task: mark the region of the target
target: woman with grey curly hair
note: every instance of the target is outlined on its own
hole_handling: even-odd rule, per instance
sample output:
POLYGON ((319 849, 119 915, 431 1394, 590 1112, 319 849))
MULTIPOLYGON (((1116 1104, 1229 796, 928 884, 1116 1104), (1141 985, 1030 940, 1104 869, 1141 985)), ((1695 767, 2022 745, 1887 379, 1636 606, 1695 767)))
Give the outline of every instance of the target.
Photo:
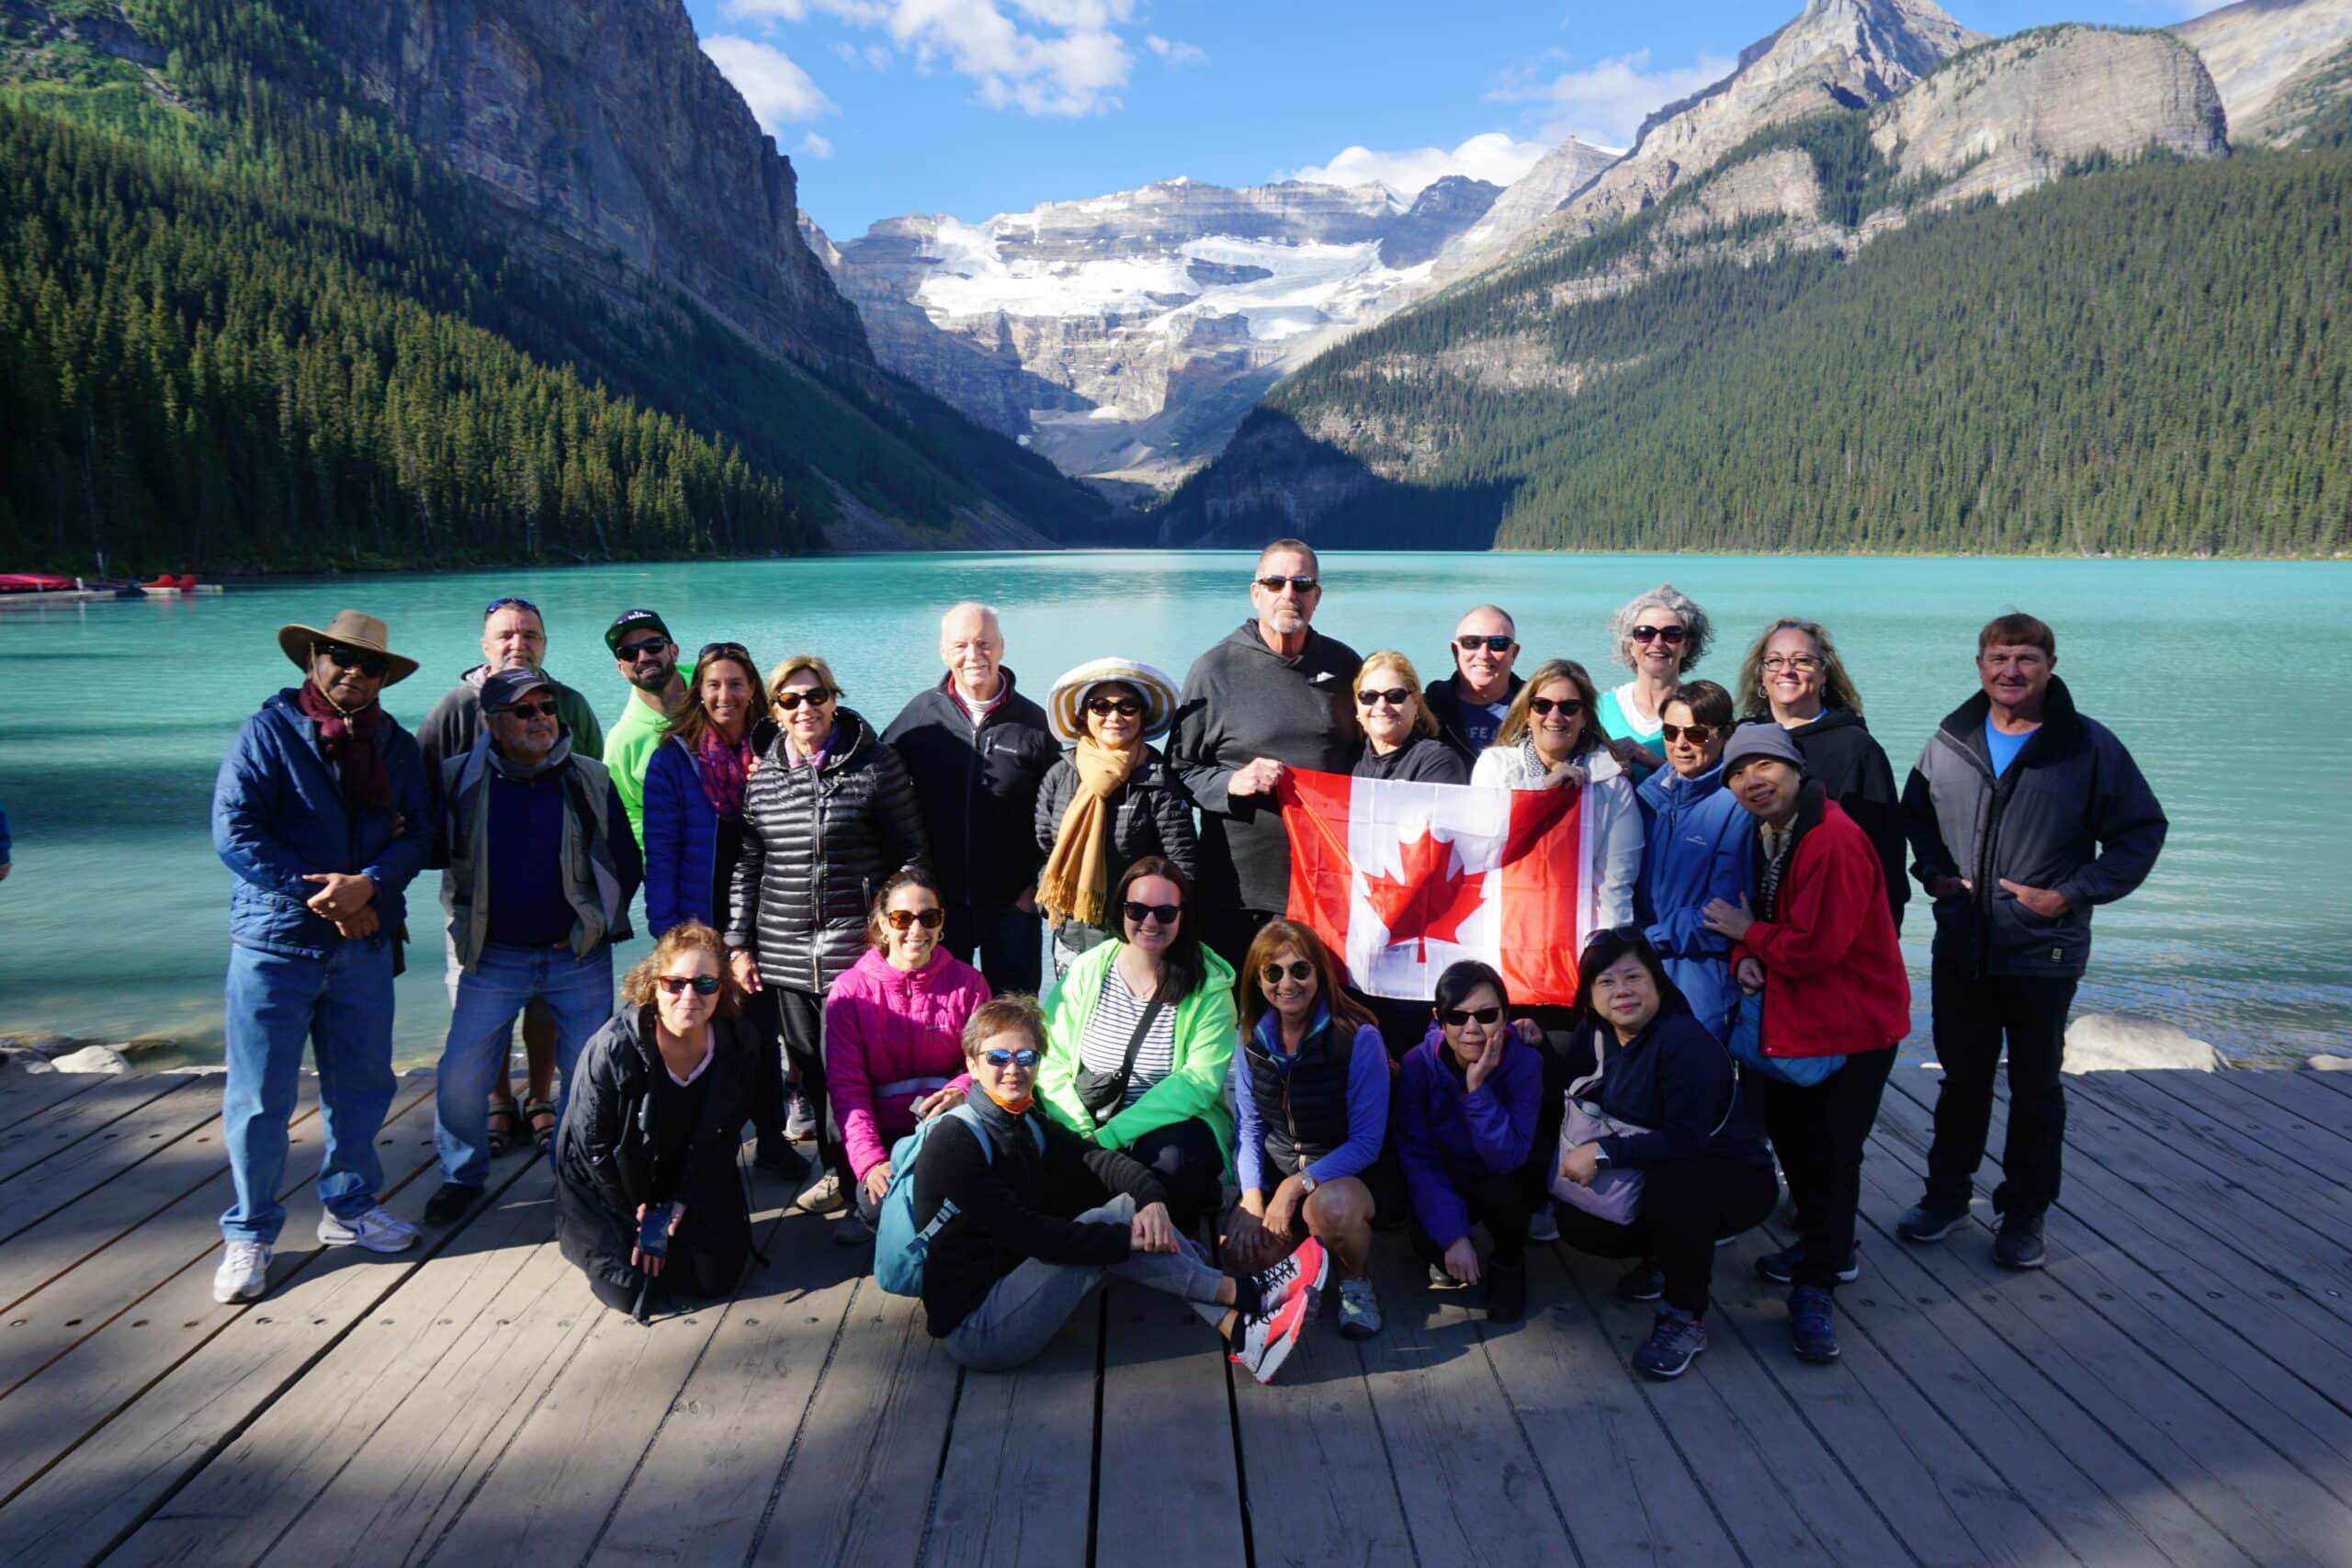
POLYGON ((1613 739, 1631 740, 1645 752, 1632 767, 1636 782, 1661 765, 1662 713, 1688 671, 1701 660, 1712 638, 1713 625, 1700 605, 1668 583, 1662 583, 1619 608, 1611 621, 1613 661, 1633 671, 1634 678, 1600 695, 1598 716, 1604 733, 1613 739))

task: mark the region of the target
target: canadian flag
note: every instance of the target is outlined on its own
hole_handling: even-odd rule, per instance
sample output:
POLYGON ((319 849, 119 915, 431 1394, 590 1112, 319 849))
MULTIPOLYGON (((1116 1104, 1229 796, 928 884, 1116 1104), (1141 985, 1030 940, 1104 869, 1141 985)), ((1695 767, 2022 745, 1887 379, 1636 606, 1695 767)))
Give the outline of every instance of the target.
POLYGON ((1521 790, 1365 779, 1294 769, 1284 774, 1283 814, 1291 846, 1289 916, 1308 925, 1344 958, 1355 986, 1375 996, 1427 1001, 1445 967, 1463 959, 1483 960, 1499 971, 1514 1005, 1572 1003, 1585 899, 1580 887, 1580 790, 1521 790))

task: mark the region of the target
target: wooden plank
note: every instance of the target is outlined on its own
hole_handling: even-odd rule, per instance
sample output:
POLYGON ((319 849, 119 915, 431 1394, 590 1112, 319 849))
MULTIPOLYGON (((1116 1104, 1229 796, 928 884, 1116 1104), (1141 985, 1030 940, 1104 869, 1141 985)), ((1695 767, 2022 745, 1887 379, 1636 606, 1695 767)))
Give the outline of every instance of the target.
POLYGON ((11 1129, 108 1081, 119 1075, 47 1072, 35 1075, 19 1066, 0 1073, 0 1130, 11 1129))
MULTIPOLYGON (((2314 1080, 2325 1080, 2334 1075, 2303 1071, 2258 1069, 2224 1072, 2211 1075, 2233 1088, 2263 1099, 2299 1122, 2336 1141, 2332 1146, 2352 1152, 2352 1099, 2321 1092, 2314 1080)), ((2174 1076, 2152 1071, 2132 1074, 2135 1078, 2170 1089, 2174 1076)))
POLYGON ((2342 1217, 2347 1210, 2344 1193, 2352 1182, 2352 1141, 2299 1110, 2275 1101, 2276 1090, 2259 1091, 2247 1081, 2285 1076, 2262 1072, 2143 1073, 2089 1074, 2098 1091, 2114 1102, 2141 1109, 2153 1125, 2158 1118, 2197 1134, 2201 1150, 2226 1159, 2245 1159, 2261 1170, 2296 1172, 2332 1201, 2331 1213, 2342 1217))
MULTIPOLYGON (((219 1121, 220 1096, 198 1089, 159 1096, 33 1168, 0 1181, 0 1228, 11 1234, 27 1229, 72 1204, 85 1195, 164 1153, 176 1144, 219 1121)), ((221 1155, 217 1144, 209 1151, 216 1163, 221 1155)))
POLYGON ((2193 1104, 2126 1074, 2083 1075, 2081 1094, 2086 1100, 2141 1128, 2199 1168, 2268 1201, 2291 1207, 2299 1217, 2335 1235, 2352 1226, 2352 1198, 2342 1174, 2321 1168, 2321 1162, 2302 1154, 2300 1135, 2268 1122, 2278 1113, 2265 1101, 2215 1086, 2200 1088, 2193 1104), (2226 1107, 2214 1103, 2216 1096, 2227 1096, 2226 1107))
POLYGON ((99 1086, 0 1133, 0 1180, 31 1170, 74 1147, 84 1139, 103 1135, 106 1129, 145 1104, 192 1086, 192 1079, 183 1076, 116 1075, 109 1077, 99 1086))
POLYGON ((1103 1320, 1102 1421, 1097 1461, 1097 1568, 1182 1562, 1242 1562, 1245 1559, 1244 1520, 1225 1350, 1215 1334, 1185 1303, 1114 1279, 1107 1286, 1103 1320))

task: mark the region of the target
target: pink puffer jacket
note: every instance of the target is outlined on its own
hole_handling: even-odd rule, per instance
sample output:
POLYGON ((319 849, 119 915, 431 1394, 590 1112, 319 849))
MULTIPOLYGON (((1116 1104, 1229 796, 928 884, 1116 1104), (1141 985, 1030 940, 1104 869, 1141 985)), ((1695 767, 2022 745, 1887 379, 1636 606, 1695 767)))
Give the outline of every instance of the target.
POLYGON ((980 973, 938 948, 922 969, 904 973, 890 966, 879 951, 871 949, 835 980, 827 996, 823 1016, 827 1089, 853 1170, 861 1179, 871 1167, 888 1158, 892 1143, 916 1128, 910 1102, 944 1085, 965 1070, 960 1041, 966 1021, 991 994, 980 973))

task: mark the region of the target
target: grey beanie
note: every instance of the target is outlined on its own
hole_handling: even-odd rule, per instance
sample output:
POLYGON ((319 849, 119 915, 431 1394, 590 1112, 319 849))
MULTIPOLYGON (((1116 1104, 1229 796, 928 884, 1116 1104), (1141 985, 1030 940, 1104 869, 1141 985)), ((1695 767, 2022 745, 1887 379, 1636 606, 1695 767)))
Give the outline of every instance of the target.
POLYGON ((1744 725, 1735 730, 1725 747, 1722 761, 1723 776, 1727 784, 1746 761, 1758 758, 1770 758, 1783 761, 1802 773, 1805 771, 1804 755, 1783 728, 1776 722, 1766 721, 1744 725))

